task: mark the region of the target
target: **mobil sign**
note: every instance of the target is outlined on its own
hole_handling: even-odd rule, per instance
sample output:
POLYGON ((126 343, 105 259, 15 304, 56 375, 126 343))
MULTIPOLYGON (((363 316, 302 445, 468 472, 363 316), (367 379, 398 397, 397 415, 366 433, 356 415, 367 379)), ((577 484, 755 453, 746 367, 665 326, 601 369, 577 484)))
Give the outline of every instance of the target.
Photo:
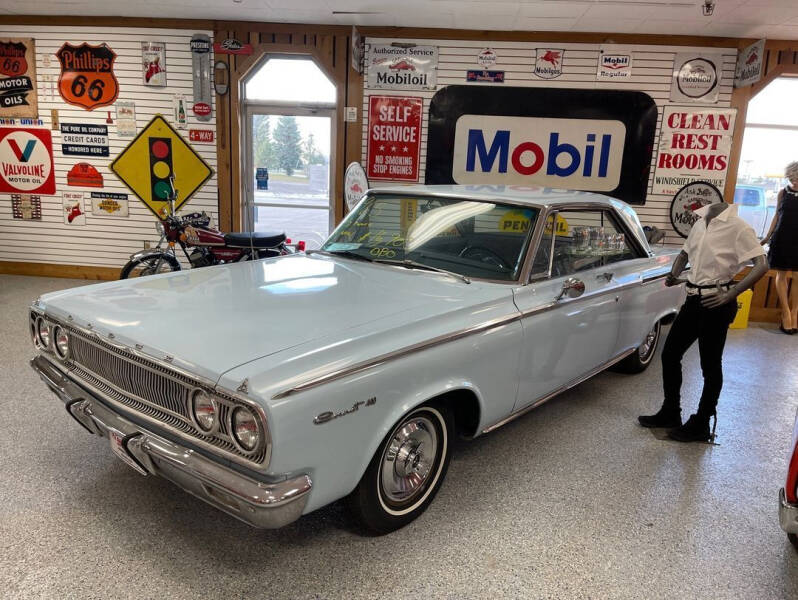
POLYGON ((621 178, 622 159, 627 127, 619 120, 494 116, 467 114, 459 117, 456 122, 452 174, 454 181, 461 184, 487 183, 510 184, 536 184, 552 187, 608 192, 617 188, 621 178))
POLYGON ((600 192, 633 204, 645 204, 658 114, 655 101, 645 93, 616 90, 451 85, 437 91, 429 105, 425 184, 536 185, 582 191, 600 192))

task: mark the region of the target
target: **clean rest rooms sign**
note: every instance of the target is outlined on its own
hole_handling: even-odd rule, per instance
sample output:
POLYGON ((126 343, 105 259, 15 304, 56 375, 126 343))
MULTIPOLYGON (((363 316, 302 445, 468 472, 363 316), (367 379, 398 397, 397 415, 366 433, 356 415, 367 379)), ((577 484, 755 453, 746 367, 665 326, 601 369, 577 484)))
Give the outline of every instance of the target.
POLYGON ((456 125, 452 176, 457 183, 468 184, 488 182, 506 184, 536 184, 553 187, 606 192, 616 189, 620 181, 626 127, 621 121, 612 120, 545 118, 473 115, 467 114, 458 118, 456 125))

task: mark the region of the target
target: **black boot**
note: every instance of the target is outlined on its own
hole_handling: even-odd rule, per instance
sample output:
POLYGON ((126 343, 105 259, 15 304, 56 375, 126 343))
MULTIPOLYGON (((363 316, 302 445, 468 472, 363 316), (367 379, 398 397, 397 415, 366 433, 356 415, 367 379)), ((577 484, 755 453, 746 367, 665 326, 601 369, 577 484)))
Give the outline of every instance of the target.
POLYGON ((663 405, 655 415, 642 415, 637 418, 641 426, 649 428, 674 428, 682 426, 681 417, 681 411, 679 407, 674 407, 663 405))
POLYGON ((696 441, 707 442, 711 441, 713 434, 710 433, 709 422, 709 418, 693 414, 689 418, 685 424, 669 432, 668 435, 671 439, 682 442, 691 442, 696 441))

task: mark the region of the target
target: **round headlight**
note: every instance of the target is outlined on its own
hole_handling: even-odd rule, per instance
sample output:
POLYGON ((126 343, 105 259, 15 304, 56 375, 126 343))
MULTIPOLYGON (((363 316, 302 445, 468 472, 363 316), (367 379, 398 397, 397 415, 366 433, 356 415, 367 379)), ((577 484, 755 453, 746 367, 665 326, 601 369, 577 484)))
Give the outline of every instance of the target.
POLYGON ((60 326, 55 326, 53 329, 53 336, 55 353, 60 359, 65 360, 68 358, 69 352, 69 337, 65 329, 60 326))
POLYGON ((50 328, 49 324, 43 317, 39 317, 36 322, 36 331, 37 339, 42 348, 48 348, 50 341, 50 328))
POLYGON ((261 440, 261 431, 257 417, 252 411, 244 407, 236 407, 232 414, 232 430, 234 439, 244 451, 251 452, 257 448, 261 440))
POLYGON ((218 417, 219 411, 218 404, 214 398, 203 390, 196 390, 193 395, 192 400, 192 412, 195 423, 202 432, 209 433, 215 429, 218 423, 218 417))
POLYGON ((156 221, 155 226, 156 232, 160 235, 164 235, 165 231, 165 229, 164 224, 160 221, 156 221))

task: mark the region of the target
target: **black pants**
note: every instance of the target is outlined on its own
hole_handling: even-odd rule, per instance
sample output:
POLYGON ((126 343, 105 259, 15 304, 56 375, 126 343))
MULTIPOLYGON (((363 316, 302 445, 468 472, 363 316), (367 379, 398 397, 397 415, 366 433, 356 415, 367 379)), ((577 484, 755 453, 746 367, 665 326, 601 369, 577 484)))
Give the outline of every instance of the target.
POLYGON ((738 304, 734 301, 716 308, 702 308, 699 295, 690 295, 687 299, 673 323, 665 343, 662 354, 664 398, 664 406, 676 409, 680 408, 680 392, 682 381, 682 357, 697 339, 698 340, 701 367, 704 379, 704 385, 698 409, 698 416, 707 420, 714 414, 723 383, 722 364, 722 356, 729 326, 735 317, 738 304))

